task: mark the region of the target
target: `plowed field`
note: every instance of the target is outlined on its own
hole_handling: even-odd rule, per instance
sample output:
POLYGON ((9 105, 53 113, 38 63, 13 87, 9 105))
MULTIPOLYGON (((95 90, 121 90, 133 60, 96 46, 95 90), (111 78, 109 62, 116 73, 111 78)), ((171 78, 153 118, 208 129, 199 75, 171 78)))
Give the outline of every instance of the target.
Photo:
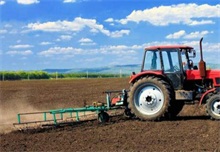
POLYGON ((128 79, 126 78, 114 79, 83 79, 61 80, 21 81, 0 82, 0 93, 1 107, 0 112, 1 116, 0 123, 0 152, 11 151, 161 151, 220 151, 220 122, 211 120, 206 115, 204 107, 199 107, 196 105, 186 105, 176 120, 172 121, 165 120, 158 122, 146 122, 135 119, 128 119, 120 115, 110 117, 110 122, 105 124, 101 124, 94 120, 85 121, 67 126, 56 128, 36 129, 23 132, 17 131, 12 131, 12 123, 16 121, 16 114, 19 112, 25 112, 42 111, 50 109, 54 109, 74 107, 82 107, 86 101, 89 106, 95 101, 105 101, 105 96, 102 92, 106 90, 120 90, 129 88, 128 79))

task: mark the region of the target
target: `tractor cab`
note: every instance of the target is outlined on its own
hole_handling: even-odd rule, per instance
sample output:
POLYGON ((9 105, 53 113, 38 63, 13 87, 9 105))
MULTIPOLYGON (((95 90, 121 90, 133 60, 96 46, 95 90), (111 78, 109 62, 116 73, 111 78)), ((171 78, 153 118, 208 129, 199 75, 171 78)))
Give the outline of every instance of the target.
POLYGON ((179 45, 181 46, 155 46, 146 48, 142 65, 142 67, 141 71, 144 72, 159 72, 168 78, 174 89, 182 89, 183 87, 183 82, 186 76, 185 71, 189 69, 193 69, 193 62, 190 58, 195 56, 195 51, 192 47, 179 45))

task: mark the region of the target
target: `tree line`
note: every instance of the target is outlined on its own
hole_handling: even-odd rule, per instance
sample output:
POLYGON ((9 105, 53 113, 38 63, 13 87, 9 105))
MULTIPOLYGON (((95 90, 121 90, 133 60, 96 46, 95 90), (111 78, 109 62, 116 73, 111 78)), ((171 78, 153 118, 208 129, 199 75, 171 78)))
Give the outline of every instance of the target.
POLYGON ((92 73, 56 73, 50 73, 43 71, 0 71, 0 79, 1 81, 10 80, 23 80, 40 79, 52 79, 69 78, 102 78, 119 77, 123 77, 127 75, 112 74, 108 74, 92 73))

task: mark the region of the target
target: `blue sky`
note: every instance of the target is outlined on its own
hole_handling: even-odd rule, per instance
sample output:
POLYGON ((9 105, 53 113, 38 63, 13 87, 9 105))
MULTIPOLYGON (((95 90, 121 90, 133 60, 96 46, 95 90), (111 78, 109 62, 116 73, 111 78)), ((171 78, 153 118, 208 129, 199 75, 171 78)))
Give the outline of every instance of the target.
MULTIPOLYGON (((0 70, 38 70, 48 68, 57 69, 95 67, 130 64, 140 64, 142 59, 143 51, 145 47, 153 45, 166 44, 183 44, 193 46, 198 52, 199 48, 199 39, 204 36, 204 59, 210 63, 220 63, 220 5, 218 0, 189 0, 183 1, 177 0, 173 1, 151 0, 0 0, 0 13, 1 17, 0 32, 0 70)), ((196 61, 199 61, 197 56, 196 61)))

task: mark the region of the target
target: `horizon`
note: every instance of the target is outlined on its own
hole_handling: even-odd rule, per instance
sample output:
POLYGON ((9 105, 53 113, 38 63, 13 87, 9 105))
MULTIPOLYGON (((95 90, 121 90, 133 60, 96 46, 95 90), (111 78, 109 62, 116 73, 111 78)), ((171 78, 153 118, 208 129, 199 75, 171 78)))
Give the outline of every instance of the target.
MULTIPOLYGON (((95 67, 91 67, 69 68, 47 68, 41 69, 35 70, 37 69, 25 70, 0 70, 0 72, 14 72, 23 71, 27 72, 36 71, 44 71, 50 73, 52 72, 48 72, 52 70, 52 71, 57 70, 56 72, 60 73, 64 73, 59 71, 64 71, 68 73, 76 73, 87 72, 101 73, 105 73, 101 71, 108 71, 107 73, 113 73, 118 72, 117 70, 121 71, 120 70, 125 73, 131 72, 135 71, 136 72, 139 72, 141 69, 141 64, 128 64, 126 65, 111 65, 95 67), (94 70, 101 70, 98 72, 96 71, 94 72, 94 70), (115 70, 115 68, 119 68, 117 69, 115 70), (133 69, 135 68, 135 70, 133 69), (131 71, 132 69, 133 71, 131 71), (85 71, 86 70, 88 71, 85 71)), ((206 67, 214 70, 215 69, 220 69, 220 63, 206 63, 206 67)), ((193 63, 196 65, 198 65, 198 63, 193 63)))
POLYGON ((55 69, 94 68, 118 65, 141 64, 144 48, 148 46, 181 44, 191 46, 196 50, 197 56, 193 63, 199 62, 199 39, 204 36, 203 45, 203 55, 206 63, 216 64, 220 64, 219 57, 220 59, 220 12, 220 3, 216 0, 212 1, 206 0, 201 1, 197 0, 156 1, 142 0, 131 1, 127 0, 52 0, 0 0, 0 11, 1 15, 0 34, 0 39, 1 43, 0 48, 0 71, 6 70, 13 71, 23 70, 27 71, 32 70, 55 69))

